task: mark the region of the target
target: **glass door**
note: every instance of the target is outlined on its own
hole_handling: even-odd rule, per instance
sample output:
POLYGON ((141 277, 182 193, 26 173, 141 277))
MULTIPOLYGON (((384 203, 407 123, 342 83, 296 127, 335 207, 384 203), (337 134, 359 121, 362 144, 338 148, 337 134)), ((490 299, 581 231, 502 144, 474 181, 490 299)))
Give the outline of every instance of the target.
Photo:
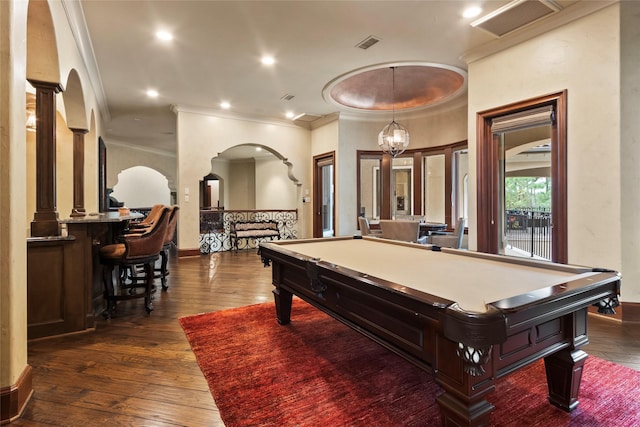
POLYGON ((313 227, 314 233, 314 237, 331 237, 335 235, 335 219, 334 184, 334 153, 330 153, 314 157, 314 222, 313 227))
POLYGON ((551 230, 552 206, 552 190, 551 159, 552 143, 550 137, 551 128, 549 124, 521 130, 509 131, 498 134, 499 153, 499 177, 498 182, 500 198, 499 203, 499 211, 503 213, 498 216, 500 237, 499 242, 499 253, 506 255, 551 260, 552 236, 551 230))

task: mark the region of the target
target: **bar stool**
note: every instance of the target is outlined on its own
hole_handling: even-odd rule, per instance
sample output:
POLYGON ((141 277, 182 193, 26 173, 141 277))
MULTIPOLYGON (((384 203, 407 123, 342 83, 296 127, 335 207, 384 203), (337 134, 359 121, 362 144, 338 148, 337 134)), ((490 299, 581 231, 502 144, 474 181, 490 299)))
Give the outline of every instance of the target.
POLYGON ((179 208, 177 205, 172 207, 172 210, 163 246, 160 252, 161 264, 158 277, 161 279, 162 289, 164 291, 168 290, 167 280, 166 278, 169 274, 167 267, 168 262, 169 250, 175 236, 179 214, 179 208))
POLYGON ((150 229, 157 220, 165 207, 163 204, 156 204, 155 206, 154 204, 145 218, 138 222, 133 223, 129 224, 129 233, 140 233, 147 229, 150 229))
POLYGON ((136 235, 124 235, 122 243, 116 243, 102 247, 99 252, 100 260, 103 265, 103 277, 105 288, 105 298, 107 302, 107 307, 104 313, 105 318, 111 318, 115 312, 117 301, 144 297, 146 310, 149 314, 153 309, 151 297, 154 287, 154 264, 158 259, 164 244, 172 208, 163 207, 158 219, 149 229, 142 234, 136 235), (117 280, 118 284, 114 287, 113 271, 117 265, 120 269, 127 268, 134 269, 136 265, 144 265, 145 279, 143 285, 136 281, 127 284, 121 280, 117 280), (139 288, 143 288, 143 292, 138 292, 139 288))

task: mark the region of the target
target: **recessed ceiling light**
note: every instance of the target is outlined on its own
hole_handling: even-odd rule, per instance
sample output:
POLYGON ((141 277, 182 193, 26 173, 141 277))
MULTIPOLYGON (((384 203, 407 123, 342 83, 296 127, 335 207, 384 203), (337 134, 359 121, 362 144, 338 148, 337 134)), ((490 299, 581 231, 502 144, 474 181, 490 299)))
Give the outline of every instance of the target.
POLYGON ((256 147, 256 151, 258 152, 262 151, 262 147, 256 147))
POLYGON ((466 8, 463 12, 462 16, 465 18, 472 18, 478 16, 482 11, 482 9, 478 6, 473 6, 466 8))
POLYGON ((263 56, 261 60, 262 64, 267 65, 272 65, 275 63, 275 59, 273 57, 269 56, 263 56))
POLYGON ((228 102, 225 101, 220 103, 220 107, 224 109, 229 109, 231 106, 229 102, 228 102))
POLYGON ((155 98, 159 96, 159 94, 156 90, 152 89, 148 89, 146 93, 148 97, 155 98))
POLYGON ((167 31, 159 31, 157 32, 156 33, 156 37, 161 40, 164 41, 169 41, 173 40, 173 34, 167 31))
POLYGON ((286 113, 286 117, 290 119, 294 117, 295 116, 294 112, 290 111, 287 111, 286 113))

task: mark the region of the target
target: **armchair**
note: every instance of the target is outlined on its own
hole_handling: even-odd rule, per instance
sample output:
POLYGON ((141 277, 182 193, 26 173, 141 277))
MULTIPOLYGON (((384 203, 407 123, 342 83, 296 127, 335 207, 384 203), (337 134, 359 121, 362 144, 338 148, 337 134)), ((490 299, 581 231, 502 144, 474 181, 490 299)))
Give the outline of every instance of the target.
POLYGON ((381 236, 381 234, 380 230, 371 230, 368 219, 365 217, 358 217, 358 222, 362 237, 363 236, 381 236))
POLYGON ((462 248, 462 242, 464 234, 465 222, 465 218, 459 218, 456 223, 456 225, 453 232, 441 232, 437 231, 432 233, 428 238, 427 243, 435 246, 452 248, 457 249, 462 248))
POLYGON ((380 220, 380 224, 382 231, 382 235, 381 237, 389 239, 404 241, 423 244, 427 243, 427 237, 420 237, 420 221, 388 220, 380 220))

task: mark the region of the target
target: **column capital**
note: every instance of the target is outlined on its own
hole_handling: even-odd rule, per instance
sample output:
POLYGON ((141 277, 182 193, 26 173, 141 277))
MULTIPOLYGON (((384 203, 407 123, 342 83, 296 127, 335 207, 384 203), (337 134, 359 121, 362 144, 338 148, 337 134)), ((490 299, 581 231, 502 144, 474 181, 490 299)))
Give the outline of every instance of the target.
POLYGON ((83 135, 89 132, 89 130, 88 129, 76 128, 68 128, 75 134, 81 134, 83 135))
POLYGON ((55 82, 48 82, 37 80, 31 79, 27 79, 32 86, 37 89, 53 91, 55 93, 63 92, 64 88, 61 83, 55 82))

